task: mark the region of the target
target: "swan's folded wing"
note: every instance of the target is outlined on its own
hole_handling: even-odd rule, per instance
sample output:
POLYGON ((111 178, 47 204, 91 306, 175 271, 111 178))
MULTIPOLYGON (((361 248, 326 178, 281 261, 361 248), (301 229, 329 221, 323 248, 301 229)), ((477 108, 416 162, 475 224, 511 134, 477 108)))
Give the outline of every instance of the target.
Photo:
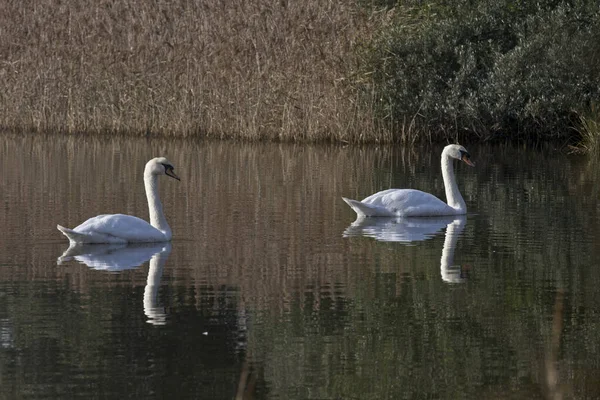
POLYGON ((392 212, 399 217, 422 216, 435 216, 452 215, 456 211, 438 198, 428 193, 413 189, 389 189, 377 193, 366 198, 362 202, 372 205, 382 207, 392 212))
POLYGON ((101 234, 120 238, 132 242, 159 242, 165 240, 165 234, 144 220, 134 216, 119 214, 111 214, 107 215, 100 215, 89 219, 74 229, 77 233, 101 234))

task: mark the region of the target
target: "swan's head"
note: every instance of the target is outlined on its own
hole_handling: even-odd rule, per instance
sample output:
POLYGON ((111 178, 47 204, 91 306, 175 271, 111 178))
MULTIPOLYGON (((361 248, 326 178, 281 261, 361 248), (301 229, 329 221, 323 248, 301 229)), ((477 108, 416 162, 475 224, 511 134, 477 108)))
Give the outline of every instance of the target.
POLYGON ((464 162, 468 165, 473 167, 476 165, 471 161, 471 157, 468 151, 464 147, 460 145, 453 144, 445 147, 442 153, 450 157, 458 160, 462 160, 464 162))
POLYGON ((164 157, 158 157, 149 161, 146 165, 145 170, 145 174, 156 175, 166 175, 179 180, 181 179, 174 173, 174 168, 172 164, 164 157))

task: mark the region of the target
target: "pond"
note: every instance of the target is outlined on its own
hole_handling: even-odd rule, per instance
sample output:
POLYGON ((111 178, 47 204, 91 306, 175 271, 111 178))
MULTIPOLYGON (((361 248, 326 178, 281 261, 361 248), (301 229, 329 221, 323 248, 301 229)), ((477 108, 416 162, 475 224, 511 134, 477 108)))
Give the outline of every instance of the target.
POLYGON ((440 146, 422 148, 313 146, 307 145, 19 135, 0 135, 2 209, 0 225, 0 398, 145 398, 241 399, 600 398, 600 204, 600 162, 549 148, 468 146, 476 168, 456 164, 457 181, 469 211, 465 217, 416 220, 371 219, 360 223, 341 197, 360 199, 385 188, 417 188, 445 198, 440 168, 440 146), (94 246, 73 250, 55 225, 74 227, 89 217, 109 213, 124 213, 149 218, 142 177, 145 161, 159 155, 167 156, 182 181, 160 177, 160 195, 173 235, 172 243, 141 246, 94 246))

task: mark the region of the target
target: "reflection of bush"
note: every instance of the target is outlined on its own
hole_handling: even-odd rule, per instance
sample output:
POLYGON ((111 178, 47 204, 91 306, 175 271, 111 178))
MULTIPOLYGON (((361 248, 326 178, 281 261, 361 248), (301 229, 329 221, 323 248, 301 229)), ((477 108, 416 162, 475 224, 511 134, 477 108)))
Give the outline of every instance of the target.
POLYGON ((485 139, 516 138, 533 138, 554 139, 574 134, 569 128, 579 124, 576 114, 586 111, 590 103, 599 99, 600 7, 595 1, 572 2, 560 1, 521 2, 488 0, 475 2, 455 0, 449 2, 431 1, 415 6, 398 6, 395 10, 393 23, 365 53, 369 71, 373 72, 373 84, 381 116, 392 124, 412 119, 416 132, 441 137, 481 136, 485 139))

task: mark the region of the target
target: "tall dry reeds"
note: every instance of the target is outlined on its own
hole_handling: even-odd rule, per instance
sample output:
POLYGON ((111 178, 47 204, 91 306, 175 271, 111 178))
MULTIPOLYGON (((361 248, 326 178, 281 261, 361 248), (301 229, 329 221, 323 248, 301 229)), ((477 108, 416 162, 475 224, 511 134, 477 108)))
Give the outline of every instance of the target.
POLYGON ((85 0, 74 2, 55 0, 7 0, 0 3, 0 109, 0 127, 81 133, 117 133, 138 135, 199 136, 310 141, 326 140, 356 142, 390 140, 389 134, 376 125, 369 103, 359 101, 347 81, 355 70, 354 46, 369 35, 383 17, 358 9, 353 2, 311 0, 303 2, 254 0, 218 1, 140 1, 85 0))

